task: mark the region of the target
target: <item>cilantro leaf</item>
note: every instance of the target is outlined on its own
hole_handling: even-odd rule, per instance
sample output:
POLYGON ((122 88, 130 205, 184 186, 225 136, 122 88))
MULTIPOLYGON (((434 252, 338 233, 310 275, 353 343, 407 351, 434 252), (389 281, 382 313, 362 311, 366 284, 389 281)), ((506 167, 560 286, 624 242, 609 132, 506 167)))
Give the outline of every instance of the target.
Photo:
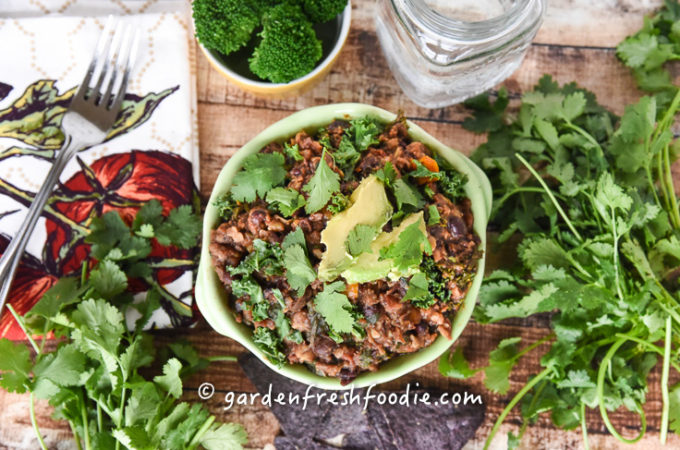
POLYGON ((304 249, 301 245, 292 245, 285 250, 284 257, 284 264, 286 268, 286 277, 291 288, 297 291, 299 296, 303 295, 308 285, 318 277, 311 265, 304 249))
POLYGON ((302 228, 298 227, 294 231, 287 234, 280 246, 285 250, 294 245, 299 245, 306 249, 306 240, 302 228))
POLYGON ((150 382, 143 382, 134 389, 131 390, 131 394, 125 408, 125 426, 130 427, 153 418, 156 415, 161 399, 154 384, 150 382))
POLYGON ((213 424, 207 432, 201 437, 200 444, 207 450, 226 450, 239 449, 248 442, 246 430, 241 425, 233 423, 225 424, 213 424))
POLYGON ((50 319, 57 315, 62 308, 69 305, 80 301, 80 297, 88 286, 81 287, 76 279, 72 277, 63 277, 58 280, 42 297, 29 312, 28 315, 36 315, 50 319))
POLYGON ((399 234, 397 242, 392 243, 386 247, 380 249, 380 259, 392 259, 395 265, 398 269, 403 270, 421 263, 423 256, 423 252, 431 255, 432 249, 426 236, 420 228, 421 222, 417 221, 408 226, 399 234))
POLYGON ((11 392, 24 393, 30 384, 29 375, 31 368, 31 362, 30 353, 27 347, 23 344, 19 343, 15 343, 5 338, 0 338, 0 354, 3 356, 0 359, 0 373, 2 377, 0 380, 0 386, 11 392))
POLYGON ((457 346, 455 351, 450 351, 440 357, 439 364, 439 370, 442 375, 453 378, 462 379, 466 379, 475 375, 479 370, 471 369, 468 362, 463 355, 463 350, 461 346, 457 346))
POLYGON ((336 333, 352 333, 355 325, 355 318, 352 313, 353 307, 347 296, 340 292, 345 292, 346 287, 345 283, 341 281, 337 281, 333 283, 325 285, 324 290, 316 295, 314 302, 315 309, 319 312, 326 322, 331 330, 336 333))
POLYGON ((354 168, 361 156, 361 152, 358 152, 351 140, 347 135, 343 135, 338 147, 338 149, 333 152, 334 159, 339 168, 345 173, 346 178, 351 176, 354 168))
POLYGON ((496 131, 503 127, 503 114, 509 102, 507 90, 503 86, 498 92, 496 101, 491 103, 487 94, 481 94, 465 101, 464 105, 468 108, 475 110, 476 114, 471 117, 466 117, 463 122, 463 128, 476 133, 482 133, 490 131, 496 131))
POLYGON ((406 205, 411 205, 415 209, 419 209, 423 207, 424 201, 422 196, 415 187, 406 182, 403 178, 399 178, 392 183, 392 187, 395 198, 397 202, 398 209, 401 210, 406 205))
POLYGON ((132 228, 135 230, 140 230, 143 224, 150 225, 154 227, 158 226, 163 220, 163 207, 161 203, 158 199, 152 199, 144 203, 138 211, 133 221, 132 228))
POLYGON ((271 190, 266 194, 266 200, 269 204, 271 206, 275 207, 283 216, 288 217, 292 216, 294 212, 306 204, 304 197, 296 190, 289 188, 278 187, 271 190))
POLYGON ((484 383, 486 387, 494 392, 502 395, 506 394, 510 386, 509 381, 509 374, 519 358, 517 357, 518 351, 517 345, 522 339, 518 337, 503 339, 499 344, 497 348, 490 353, 489 365, 484 370, 485 376, 484 383))
POLYGON ((33 368, 33 372, 36 379, 43 378, 47 379, 59 386, 75 386, 80 384, 82 371, 84 373, 86 362, 86 357, 72 344, 67 344, 61 346, 54 352, 47 355, 38 362, 33 368))
POLYGON ((432 294, 429 289, 429 281, 424 273, 419 272, 414 274, 409 281, 408 289, 401 302, 409 301, 416 307, 425 309, 431 307, 438 300, 432 294))
POLYGON ((390 161, 387 161, 383 168, 378 169, 375 173, 376 177, 386 186, 391 187, 397 178, 397 173, 394 167, 390 161))
POLYGON ((332 194, 340 190, 339 175, 330 168, 325 158, 326 150, 324 149, 318 165, 312 178, 303 186, 303 190, 309 194, 305 208, 307 213, 311 214, 321 209, 327 204, 330 199, 332 194))
POLYGON ((349 233, 345 243, 347 250, 353 257, 365 252, 370 252, 370 246, 373 241, 379 232, 379 230, 374 226, 362 224, 357 224, 349 233))
POLYGON ((161 225, 156 228, 156 238, 160 244, 164 246, 173 245, 186 249, 196 246, 197 240, 200 233, 202 223, 200 217, 194 213, 191 205, 182 205, 171 210, 166 220, 161 225))
POLYGON ((111 298, 125 291, 128 285, 127 280, 127 276, 115 262, 108 260, 104 260, 91 272, 90 277, 93 286, 100 295, 107 298, 111 298))
POLYGON ((231 193, 234 199, 238 201, 251 202, 255 200, 257 196, 263 199, 267 192, 274 187, 281 185, 284 181, 286 176, 286 171, 284 167, 285 159, 281 153, 257 153, 249 156, 244 160, 243 169, 235 174, 231 188, 231 193))
POLYGON ((441 217, 438 210, 436 205, 429 205, 428 208, 428 218, 427 225, 430 226, 440 224, 441 220, 441 217))
POLYGON ((165 363, 162 370, 163 374, 158 376, 154 377, 154 382, 163 388, 168 394, 177 399, 182 395, 182 382, 180 376, 180 370, 183 368, 181 363, 177 358, 172 358, 165 363))
POLYGON ((669 408, 669 428, 676 433, 680 434, 680 384, 676 384, 675 386, 670 389, 669 395, 670 399, 669 408))

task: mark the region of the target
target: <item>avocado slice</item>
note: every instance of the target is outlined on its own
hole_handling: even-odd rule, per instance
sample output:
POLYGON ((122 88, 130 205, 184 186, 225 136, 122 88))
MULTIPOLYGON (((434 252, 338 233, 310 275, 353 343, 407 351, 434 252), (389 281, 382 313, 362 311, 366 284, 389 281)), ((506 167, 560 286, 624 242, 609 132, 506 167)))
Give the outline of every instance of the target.
POLYGON ((362 224, 382 228, 392 216, 393 209, 387 197, 384 185, 374 174, 363 179, 350 198, 350 207, 332 217, 327 223, 321 234, 321 241, 326 247, 319 265, 318 272, 319 279, 323 281, 332 281, 351 264, 354 258, 348 252, 345 245, 349 232, 357 225, 362 224))
POLYGON ((423 211, 406 216, 399 226, 390 232, 383 232, 377 236, 371 245, 371 252, 365 252, 359 255, 352 262, 341 274, 346 280, 348 284, 369 282, 377 279, 386 278, 393 280, 412 275, 419 271, 418 267, 410 267, 405 270, 398 270, 391 259, 379 260, 380 250, 399 240, 400 233, 417 221, 422 232, 427 236, 423 211))

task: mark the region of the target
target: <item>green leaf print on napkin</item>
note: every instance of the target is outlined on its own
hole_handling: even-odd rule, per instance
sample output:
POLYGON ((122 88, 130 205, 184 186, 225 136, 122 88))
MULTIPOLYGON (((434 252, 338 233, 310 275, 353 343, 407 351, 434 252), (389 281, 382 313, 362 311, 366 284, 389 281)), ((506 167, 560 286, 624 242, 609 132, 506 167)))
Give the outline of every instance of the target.
MULTIPOLYGON (((0 137, 14 138, 39 149, 57 149, 61 147, 64 139, 60 129, 63 116, 75 91, 75 87, 60 95, 55 85, 55 80, 38 80, 29 86, 24 92, 14 103, 4 110, 0 110, 0 137)), ((132 94, 126 94, 122 106, 120 115, 106 139, 107 140, 136 128, 147 120, 161 101, 178 89, 178 86, 164 90, 159 93, 150 93, 142 97, 132 94)))

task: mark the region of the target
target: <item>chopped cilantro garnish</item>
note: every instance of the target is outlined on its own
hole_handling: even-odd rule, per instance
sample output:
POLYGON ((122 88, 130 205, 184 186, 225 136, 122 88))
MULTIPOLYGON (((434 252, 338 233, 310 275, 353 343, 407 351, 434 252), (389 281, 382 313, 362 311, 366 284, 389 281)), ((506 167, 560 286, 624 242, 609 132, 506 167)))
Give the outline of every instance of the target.
POLYGON ((341 281, 337 281, 331 284, 327 284, 322 292, 317 295, 314 300, 314 304, 316 309, 324 319, 331 330, 336 333, 352 333, 355 325, 355 318, 353 306, 345 294, 341 293, 345 291, 346 287, 345 283, 341 281))
POLYGON ((288 188, 278 187, 269 191, 266 195, 266 201, 280 212, 283 216, 288 217, 292 216, 295 211, 304 206, 306 202, 303 196, 299 192, 294 189, 288 188))
POLYGON ((399 235, 397 241, 384 248, 380 249, 380 260, 393 259, 396 269, 405 270, 410 267, 419 265, 423 257, 423 252, 430 254, 432 249, 426 236, 420 228, 420 222, 416 222, 406 227, 399 235))
POLYGON ((441 218, 438 210, 436 206, 437 205, 429 205, 428 208, 428 213, 429 219, 428 217, 427 225, 435 225, 440 224, 441 220, 441 218))
POLYGON ((305 208, 307 213, 311 214, 323 208, 329 201, 333 193, 340 190, 339 176, 336 172, 332 170, 325 160, 326 150, 324 149, 318 165, 314 174, 307 184, 304 185, 303 190, 309 194, 305 208))
POLYGON ((416 210, 422 208, 424 204, 424 201, 422 196, 417 189, 408 183, 402 178, 395 180, 392 185, 393 191, 397 204, 399 210, 403 209, 404 205, 409 205, 413 207, 412 209, 416 210))
POLYGON ((291 288, 297 291, 298 295, 302 296, 308 285, 317 278, 317 274, 312 267, 307 256, 304 248, 300 245, 296 244, 289 247, 285 250, 284 257, 284 262, 286 269, 286 277, 291 288))
POLYGON ((416 307, 425 309, 430 307, 435 304, 437 300, 429 290, 429 283, 425 274, 418 272, 411 277, 408 289, 402 300, 403 301, 409 301, 416 307))
POLYGON ((235 174, 231 188, 231 193, 234 199, 239 201, 250 202, 254 201, 257 196, 264 198, 268 191, 274 187, 281 185, 284 181, 287 173, 284 167, 285 159, 281 153, 257 153, 249 156, 244 160, 243 169, 235 174))
POLYGON ((289 233, 284 239, 281 246, 284 250, 283 262, 286 268, 286 277, 290 286, 297 291, 299 297, 303 295, 308 285, 317 278, 317 274, 312 267, 307 254, 307 248, 305 238, 301 228, 297 228, 294 232, 289 233))
POLYGON ((353 170, 361 155, 356 149, 351 140, 345 135, 343 135, 338 147, 333 153, 334 160, 338 166, 345 173, 345 179, 349 179, 353 174, 353 170))
POLYGON ((370 245, 380 231, 377 227, 363 224, 357 224, 349 233, 345 244, 348 251, 353 257, 365 252, 370 252, 370 245))
POLYGON ((382 181, 385 186, 391 187, 393 183, 397 178, 397 173, 394 167, 390 161, 387 161, 384 167, 376 171, 375 174, 380 181, 382 181))

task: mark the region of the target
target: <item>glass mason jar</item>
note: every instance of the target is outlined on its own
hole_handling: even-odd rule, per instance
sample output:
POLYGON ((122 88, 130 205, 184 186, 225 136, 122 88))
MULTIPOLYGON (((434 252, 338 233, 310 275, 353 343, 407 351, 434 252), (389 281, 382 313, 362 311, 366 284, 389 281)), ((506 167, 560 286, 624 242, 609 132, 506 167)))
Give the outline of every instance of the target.
POLYGON ((401 88, 416 104, 429 108, 437 108, 457 103, 485 91, 503 81, 517 69, 541 24, 547 5, 547 0, 378 0, 376 20, 377 35, 391 70, 401 88))

